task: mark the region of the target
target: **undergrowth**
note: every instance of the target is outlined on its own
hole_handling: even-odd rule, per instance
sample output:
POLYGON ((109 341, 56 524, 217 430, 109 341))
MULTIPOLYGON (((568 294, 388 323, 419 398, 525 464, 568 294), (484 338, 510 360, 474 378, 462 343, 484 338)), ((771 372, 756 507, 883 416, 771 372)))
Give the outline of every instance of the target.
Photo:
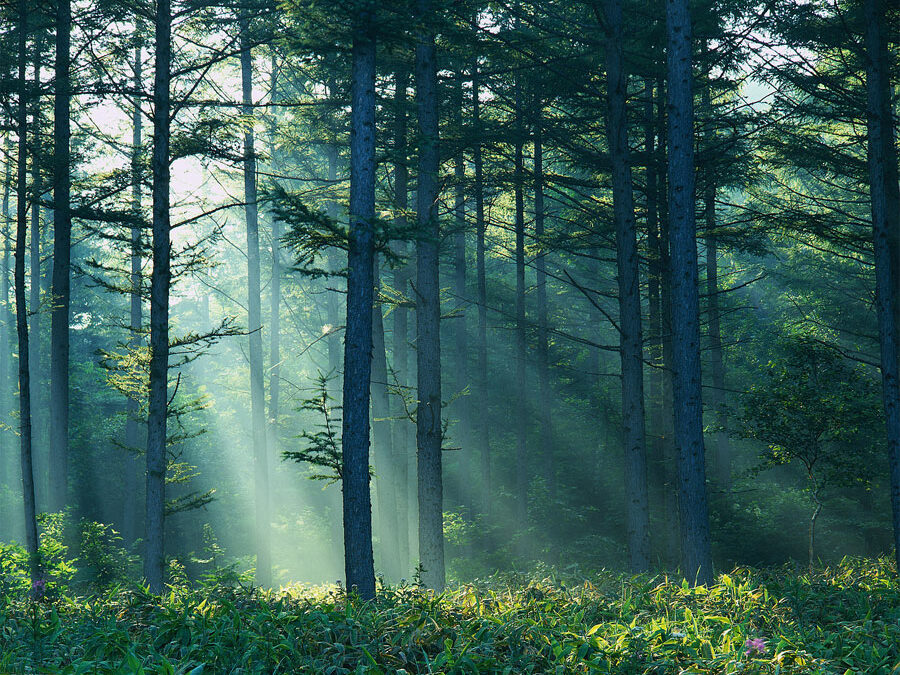
POLYGON ((900 587, 888 560, 853 560, 811 572, 741 569, 719 576, 716 586, 695 588, 662 576, 624 577, 607 572, 583 580, 490 578, 435 595, 416 587, 381 588, 375 603, 359 603, 337 588, 295 586, 268 593, 239 585, 177 586, 161 597, 120 587, 87 597, 15 590, 19 586, 7 584, 0 602, 0 672, 5 673, 408 673, 597 673, 642 674, 709 673, 784 674, 900 673, 900 587))

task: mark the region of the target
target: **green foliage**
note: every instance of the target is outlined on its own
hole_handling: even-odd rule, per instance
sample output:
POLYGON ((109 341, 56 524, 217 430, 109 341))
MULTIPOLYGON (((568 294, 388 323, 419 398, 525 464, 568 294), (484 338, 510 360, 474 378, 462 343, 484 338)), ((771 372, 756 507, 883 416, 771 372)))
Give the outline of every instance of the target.
POLYGON ((611 673, 621 674, 698 673, 810 674, 861 673, 889 675, 900 663, 900 591, 893 568, 887 560, 847 559, 838 566, 799 575, 788 569, 756 570, 741 568, 720 576, 715 586, 695 588, 663 577, 626 577, 605 573, 586 579, 493 577, 436 596, 417 587, 383 588, 374 603, 350 602, 338 588, 292 587, 273 594, 235 586, 207 585, 196 591, 180 586, 157 598, 138 590, 111 592, 79 600, 61 599, 37 603, 24 594, 0 600, 0 668, 3 672, 104 673, 141 672, 184 673, 200 672, 433 673, 611 673))

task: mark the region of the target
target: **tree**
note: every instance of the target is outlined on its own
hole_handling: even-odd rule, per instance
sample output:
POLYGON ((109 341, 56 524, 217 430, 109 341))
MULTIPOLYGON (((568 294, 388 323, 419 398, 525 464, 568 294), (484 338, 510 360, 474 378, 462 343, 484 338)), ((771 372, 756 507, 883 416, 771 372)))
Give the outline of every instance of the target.
POLYGON ((347 308, 344 350, 342 459, 342 479, 345 568, 347 590, 356 592, 365 602, 375 597, 374 564, 372 546, 371 503, 369 467, 370 429, 369 411, 372 359, 372 332, 374 275, 375 123, 375 66, 376 44, 373 7, 366 5, 356 15, 352 46, 350 223, 348 247, 347 308))
POLYGON ((691 19, 687 0, 668 0, 666 4, 667 32, 667 56, 668 166, 672 304, 672 337, 675 441, 678 448, 680 530, 682 549, 682 571, 690 582, 709 585, 713 579, 705 473, 705 454, 703 434, 700 359, 699 302, 695 211, 695 188, 691 19))
POLYGON ((418 18, 422 25, 417 34, 415 75, 419 147, 417 206, 418 239, 416 243, 417 268, 415 289, 417 349, 417 468, 419 515, 419 547, 420 563, 424 569, 421 580, 427 587, 441 592, 445 584, 443 524, 441 373, 439 270, 438 260, 440 228, 437 214, 439 151, 436 47, 433 24, 435 18, 431 0, 417 0, 418 18))
POLYGON ((153 98, 153 146, 151 162, 152 176, 152 248, 153 264, 150 286, 150 353, 146 493, 146 539, 144 574, 151 592, 159 593, 163 591, 165 559, 165 494, 168 388, 169 328, 169 292, 171 280, 171 253, 169 195, 170 188, 171 52, 172 23, 171 0, 158 0, 154 17, 155 37, 155 64, 153 98))
POLYGON ((865 30, 867 111, 867 152, 875 265, 876 295, 883 397, 890 471, 890 485, 895 555, 900 570, 900 366, 897 361, 900 342, 897 323, 900 310, 898 306, 897 287, 900 275, 900 201, 891 98, 890 67, 885 32, 888 21, 887 3, 882 0, 864 0, 865 30))
POLYGON ((27 65, 27 41, 28 9, 26 0, 19 0, 17 4, 18 69, 16 130, 18 137, 17 189, 17 218, 14 284, 17 332, 19 348, 19 424, 21 471, 22 475, 26 546, 29 556, 31 582, 37 582, 41 573, 39 556, 32 454, 32 434, 29 341, 25 292, 25 262, 28 208, 27 163, 27 110, 28 98, 27 65))
POLYGON ((627 77, 624 63, 622 29, 622 9, 620 0, 608 0, 605 4, 607 91, 608 104, 607 133, 613 173, 613 194, 618 282, 620 354, 622 375, 622 422, 625 459, 625 489, 629 567, 634 572, 647 571, 650 561, 649 516, 644 418, 643 365, 643 346, 638 256, 631 170, 629 161, 626 101, 627 77))
POLYGON ((268 448, 265 415, 265 402, 262 335, 260 272, 260 260, 255 142, 253 126, 252 54, 249 17, 246 8, 241 8, 239 12, 242 95, 242 110, 246 124, 243 141, 243 170, 248 273, 247 280, 251 413, 251 441, 253 450, 256 521, 255 531, 257 558, 256 580, 260 586, 270 586, 272 582, 271 567, 268 448))
POLYGON ((70 205, 70 146, 71 128, 70 37, 72 18, 70 0, 57 0, 54 108, 53 205, 54 211, 54 233, 51 324, 50 387, 51 509, 55 511, 63 509, 67 502, 69 423, 69 355, 70 275, 71 237, 72 221, 70 205))

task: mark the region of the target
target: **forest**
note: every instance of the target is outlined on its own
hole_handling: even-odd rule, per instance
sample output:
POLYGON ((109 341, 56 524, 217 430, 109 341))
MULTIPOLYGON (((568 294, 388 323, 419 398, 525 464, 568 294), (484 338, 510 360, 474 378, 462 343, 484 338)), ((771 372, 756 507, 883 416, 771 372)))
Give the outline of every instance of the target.
POLYGON ((900 5, 889 0, 0 0, 0 673, 469 673, 899 673, 900 649, 900 182, 896 128, 900 113, 900 5))

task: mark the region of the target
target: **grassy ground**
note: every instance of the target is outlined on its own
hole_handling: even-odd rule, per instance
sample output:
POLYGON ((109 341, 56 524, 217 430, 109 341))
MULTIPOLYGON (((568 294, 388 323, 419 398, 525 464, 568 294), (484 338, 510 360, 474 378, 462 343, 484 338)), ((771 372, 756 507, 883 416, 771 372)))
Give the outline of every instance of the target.
POLYGON ((662 577, 627 578, 605 573, 583 581, 494 579, 454 589, 438 598, 414 588, 384 589, 374 606, 349 602, 338 589, 289 588, 270 595, 236 587, 176 588, 160 599, 124 589, 88 598, 9 596, 0 599, 0 673, 581 673, 664 674, 687 673, 900 673, 900 587, 887 560, 854 560, 812 573, 740 569, 720 577, 715 587, 693 589, 662 577))

